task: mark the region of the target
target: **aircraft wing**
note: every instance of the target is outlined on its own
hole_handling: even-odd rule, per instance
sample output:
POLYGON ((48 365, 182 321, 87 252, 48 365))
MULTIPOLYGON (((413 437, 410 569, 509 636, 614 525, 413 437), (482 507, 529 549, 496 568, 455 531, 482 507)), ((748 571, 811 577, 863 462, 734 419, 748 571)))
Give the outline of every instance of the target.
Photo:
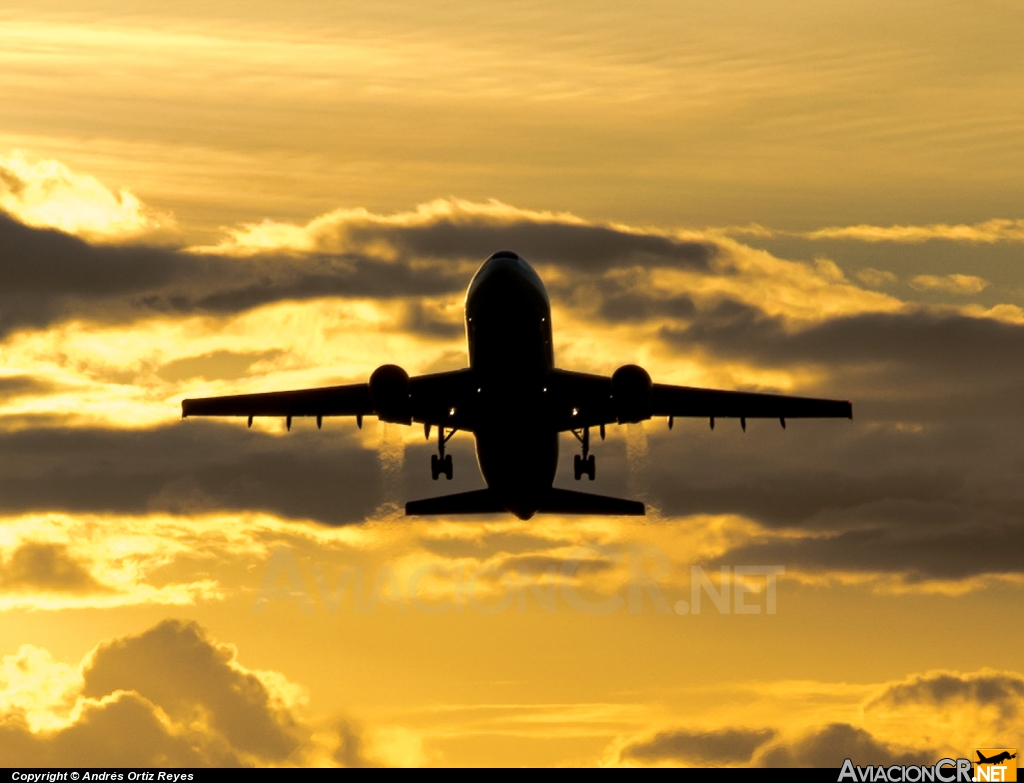
POLYGON ((713 390, 653 383, 651 403, 651 416, 754 418, 852 418, 852 402, 846 401, 772 394, 713 390))
POLYGON ((294 417, 321 417, 355 416, 361 422, 363 416, 377 416, 385 421, 407 424, 415 422, 473 431, 475 422, 475 385, 468 369, 409 377, 397 367, 366 383, 309 389, 191 399, 182 401, 182 417, 205 416, 244 417, 284 417, 289 421, 294 417))
POLYGON ((789 418, 852 418, 852 403, 845 401, 772 394, 719 390, 651 383, 641 368, 633 368, 642 374, 641 383, 634 384, 615 400, 615 385, 611 377, 555 369, 548 378, 552 414, 556 427, 562 431, 600 425, 644 420, 653 417, 740 418, 775 418, 783 421, 789 418))
POLYGON ((182 417, 199 416, 251 417, 311 417, 372 415, 374 411, 371 401, 369 384, 363 383, 311 389, 236 395, 183 400, 182 405, 182 417))

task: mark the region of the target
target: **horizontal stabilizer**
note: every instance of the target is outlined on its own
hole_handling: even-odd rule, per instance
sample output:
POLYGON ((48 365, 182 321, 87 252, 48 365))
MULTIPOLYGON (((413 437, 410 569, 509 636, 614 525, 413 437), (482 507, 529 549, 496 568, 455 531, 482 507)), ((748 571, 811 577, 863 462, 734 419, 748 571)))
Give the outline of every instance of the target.
POLYGON ((645 507, 642 502, 556 488, 552 488, 545 501, 539 509, 540 513, 581 514, 602 515, 624 515, 641 516, 645 515, 645 507))
MULTIPOLYGON (((642 502, 556 488, 552 488, 538 509, 538 513, 643 516, 646 508, 642 502)), ((406 515, 446 515, 497 513, 506 511, 497 496, 489 489, 478 490, 406 502, 406 515)))
POLYGON ((474 514, 504 512, 505 510, 495 495, 488 489, 478 490, 406 502, 405 511, 406 515, 474 514))

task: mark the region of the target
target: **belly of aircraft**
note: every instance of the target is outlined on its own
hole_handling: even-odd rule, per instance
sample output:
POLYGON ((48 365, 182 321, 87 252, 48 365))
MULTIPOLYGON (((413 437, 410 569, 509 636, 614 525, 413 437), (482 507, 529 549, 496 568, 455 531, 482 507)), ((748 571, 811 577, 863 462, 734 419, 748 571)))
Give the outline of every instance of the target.
POLYGON ((479 467, 488 487, 497 494, 503 506, 511 513, 522 519, 528 519, 538 510, 551 487, 556 473, 558 456, 558 432, 546 431, 536 424, 518 422, 513 425, 476 432, 476 450, 479 467))

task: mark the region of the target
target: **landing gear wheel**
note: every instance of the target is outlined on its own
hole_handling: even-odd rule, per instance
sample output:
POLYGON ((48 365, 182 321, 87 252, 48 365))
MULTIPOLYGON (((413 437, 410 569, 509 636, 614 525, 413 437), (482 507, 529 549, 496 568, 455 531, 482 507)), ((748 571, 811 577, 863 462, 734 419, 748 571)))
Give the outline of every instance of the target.
POLYGON ((589 480, 593 481, 596 474, 596 467, 594 454, 585 458, 580 455, 574 455, 574 474, 576 480, 580 480, 585 473, 589 480))
MULTIPOLYGON (((439 453, 431 456, 431 467, 432 479, 436 481, 443 472, 447 480, 453 479, 453 470, 452 455, 445 455, 445 445, 452 436, 458 431, 454 428, 447 432, 445 426, 438 426, 438 437, 437 441, 439 453)), ((429 437, 430 426, 425 427, 425 431, 429 437)))

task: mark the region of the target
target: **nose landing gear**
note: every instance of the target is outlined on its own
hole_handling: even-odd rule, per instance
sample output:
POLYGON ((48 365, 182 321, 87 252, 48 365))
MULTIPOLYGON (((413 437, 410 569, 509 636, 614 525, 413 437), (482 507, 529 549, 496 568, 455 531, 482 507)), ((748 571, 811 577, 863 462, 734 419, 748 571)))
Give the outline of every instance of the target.
POLYGON ((585 473, 592 482, 596 474, 595 457, 589 454, 589 427, 586 427, 581 430, 572 430, 573 434, 582 445, 582 455, 574 455, 574 476, 577 481, 581 479, 585 473))

